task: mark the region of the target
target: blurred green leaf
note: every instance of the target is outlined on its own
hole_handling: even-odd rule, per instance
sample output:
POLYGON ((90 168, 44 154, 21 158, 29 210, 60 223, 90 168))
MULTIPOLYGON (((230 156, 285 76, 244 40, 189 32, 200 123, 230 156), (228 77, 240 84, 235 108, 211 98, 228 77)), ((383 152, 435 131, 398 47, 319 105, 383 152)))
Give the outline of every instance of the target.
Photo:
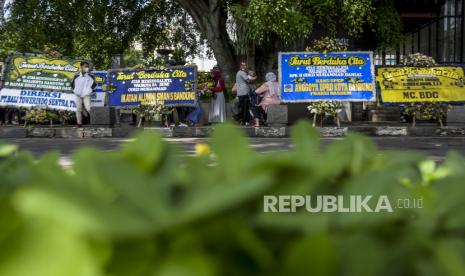
POLYGON ((440 240, 437 245, 435 249, 437 260, 443 272, 442 276, 443 275, 453 276, 458 275, 465 275, 465 244, 463 239, 449 239, 445 240, 440 240))
POLYGON ((18 146, 14 145, 0 145, 0 158, 2 157, 6 157, 11 155, 17 152, 18 150, 18 146))
POLYGON ((318 131, 308 122, 303 120, 298 122, 294 127, 293 125, 291 136, 295 147, 294 151, 304 159, 305 159, 309 162, 314 159, 319 149, 320 140, 318 131))
POLYGON ((437 164, 419 153, 379 151, 368 138, 357 135, 333 142, 321 149, 318 134, 308 123, 297 123, 292 132, 294 147, 291 151, 259 154, 252 150, 238 128, 227 124, 216 127, 211 143, 213 155, 189 156, 181 155, 174 146, 163 141, 159 135, 151 132, 142 133, 119 150, 111 152, 88 148, 79 149, 72 157, 73 165, 67 169, 59 166, 60 153, 53 151, 38 158, 11 147, 0 156, 0 275, 17 276, 41 275, 130 276, 163 275, 273 276, 284 275, 386 275, 461 275, 465 273, 463 263, 464 253, 465 214, 462 210, 465 205, 465 162, 462 156, 450 152, 444 164, 437 164), (294 213, 264 213, 264 195, 299 195, 303 196, 334 195, 349 201, 351 196, 371 196, 376 199, 385 195, 394 206, 398 199, 422 199, 422 208, 393 208, 393 212, 309 213, 303 206, 294 213))
POLYGON ((336 275, 337 268, 336 263, 337 255, 334 241, 327 233, 321 233, 306 237, 302 239, 299 239, 290 244, 284 260, 284 264, 282 274, 300 276, 312 275, 319 276, 325 276, 336 275))

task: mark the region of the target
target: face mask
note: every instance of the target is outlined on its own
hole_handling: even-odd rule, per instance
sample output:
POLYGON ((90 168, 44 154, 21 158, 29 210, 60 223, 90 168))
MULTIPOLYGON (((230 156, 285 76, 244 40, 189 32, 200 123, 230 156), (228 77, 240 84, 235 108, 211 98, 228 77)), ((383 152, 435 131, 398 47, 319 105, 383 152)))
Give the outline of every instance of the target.
POLYGON ((88 73, 90 69, 87 67, 85 67, 84 70, 85 73, 88 73))

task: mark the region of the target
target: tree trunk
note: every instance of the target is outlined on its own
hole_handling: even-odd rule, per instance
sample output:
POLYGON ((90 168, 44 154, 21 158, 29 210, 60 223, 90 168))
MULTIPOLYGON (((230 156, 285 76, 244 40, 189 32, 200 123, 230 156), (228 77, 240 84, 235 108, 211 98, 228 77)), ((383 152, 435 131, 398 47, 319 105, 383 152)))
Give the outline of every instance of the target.
POLYGON ((5 0, 0 0, 0 24, 3 23, 5 10, 5 0))
POLYGON ((226 81, 233 82, 238 68, 238 62, 233 43, 229 37, 226 27, 226 22, 228 15, 225 4, 222 0, 199 0, 195 1, 187 0, 176 0, 194 20, 202 33, 205 35, 209 45, 212 49, 216 59, 226 81))
POLYGON ((277 57, 278 45, 277 38, 275 39, 270 39, 270 42, 265 45, 261 47, 257 47, 255 51, 255 58, 254 56, 256 70, 259 78, 263 80, 267 72, 271 72, 277 57))
MULTIPOLYGON (((193 18, 201 32, 206 38, 210 47, 211 47, 225 79, 231 83, 235 81, 235 75, 239 67, 240 58, 236 53, 234 45, 229 36, 226 27, 226 21, 228 17, 227 7, 224 0, 176 0, 187 13, 193 18)), ((263 79, 266 73, 271 71, 276 59, 276 54, 278 47, 278 39, 274 37, 270 37, 269 42, 259 46, 252 42, 247 49, 247 54, 244 60, 252 69, 256 70, 259 78, 263 79)), ((237 1, 234 3, 246 7, 248 4, 248 0, 237 1)))

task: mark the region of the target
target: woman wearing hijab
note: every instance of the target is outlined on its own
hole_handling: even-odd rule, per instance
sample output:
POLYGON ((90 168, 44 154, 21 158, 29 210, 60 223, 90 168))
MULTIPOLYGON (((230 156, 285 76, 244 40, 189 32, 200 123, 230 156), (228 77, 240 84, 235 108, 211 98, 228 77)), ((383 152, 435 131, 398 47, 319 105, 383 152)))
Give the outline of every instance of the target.
POLYGON ((225 80, 221 77, 221 73, 218 67, 212 69, 211 73, 214 83, 214 85, 208 89, 213 93, 210 105, 209 112, 209 123, 220 123, 226 121, 226 110, 224 93, 225 87, 225 80))
MULTIPOLYGON (((263 110, 267 113, 268 107, 268 106, 273 105, 280 104, 280 91, 279 84, 277 81, 276 75, 274 73, 270 72, 268 73, 267 73, 265 77, 266 79, 266 83, 265 83, 257 89, 255 91, 256 94, 264 94, 263 98, 260 103, 259 106, 261 106, 263 110)), ((259 126, 259 121, 258 123, 257 121, 255 126, 259 126)))

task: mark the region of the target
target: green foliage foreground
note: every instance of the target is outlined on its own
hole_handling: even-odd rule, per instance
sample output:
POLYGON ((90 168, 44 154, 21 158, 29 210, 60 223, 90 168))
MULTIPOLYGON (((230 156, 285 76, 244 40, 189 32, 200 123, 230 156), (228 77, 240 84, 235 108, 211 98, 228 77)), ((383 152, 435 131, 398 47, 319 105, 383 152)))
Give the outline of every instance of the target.
POLYGON ((195 157, 183 156, 154 133, 145 133, 115 152, 107 152, 88 148, 79 150, 73 157, 74 166, 65 169, 58 165, 58 152, 50 153, 36 160, 27 152, 16 152, 13 146, 0 147, 0 275, 16 276, 133 275, 306 275, 465 275, 465 213, 462 208, 465 204, 465 161, 456 154, 450 154, 444 164, 437 167, 422 154, 402 152, 379 152, 368 138, 355 135, 331 144, 321 151, 317 132, 304 122, 293 128, 294 147, 290 152, 259 154, 253 151, 238 129, 228 125, 218 127, 211 140, 214 157, 203 155, 195 157), (263 212, 263 196, 272 194, 290 195, 295 194, 388 195, 391 199, 424 197, 424 209, 398 209, 391 213, 308 213, 280 214, 263 212))

